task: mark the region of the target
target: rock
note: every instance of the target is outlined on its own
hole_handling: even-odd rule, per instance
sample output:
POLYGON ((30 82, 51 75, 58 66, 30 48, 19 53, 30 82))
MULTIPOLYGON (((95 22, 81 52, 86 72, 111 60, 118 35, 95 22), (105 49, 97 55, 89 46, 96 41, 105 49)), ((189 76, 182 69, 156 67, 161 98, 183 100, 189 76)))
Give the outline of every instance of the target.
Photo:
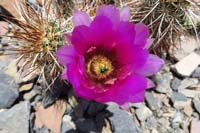
POLYGON ((159 132, 155 129, 154 129, 150 132, 153 133, 157 133, 159 132))
POLYGON ((21 86, 20 86, 19 90, 20 92, 24 91, 28 91, 33 87, 33 83, 27 83, 29 84, 25 84, 21 86))
POLYGON ((107 120, 106 120, 104 125, 102 129, 101 128, 101 133, 112 133, 111 125, 109 121, 107 120))
POLYGON ((171 87, 173 90, 177 90, 181 83, 181 80, 177 78, 174 78, 171 82, 171 87))
MULTIPOLYGON (((74 96, 70 95, 70 94, 69 92, 68 100, 69 104, 73 107, 77 106, 78 104, 77 98, 73 95, 74 96)), ((72 92, 72 91, 71 90, 71 92, 72 92)))
POLYGON ((141 132, 147 133, 151 133, 150 130, 146 129, 145 129, 141 132))
POLYGON ((194 117, 192 118, 199 119, 200 117, 199 113, 195 112, 193 112, 192 116, 194 117))
POLYGON ((19 76, 20 78, 20 76, 18 72, 17 63, 18 62, 16 58, 15 60, 12 60, 8 66, 6 71, 5 72, 6 74, 14 78, 16 82, 19 82, 20 80, 19 76))
POLYGON ((106 107, 106 105, 104 104, 93 101, 90 101, 89 105, 85 113, 87 113, 88 116, 96 116, 98 113, 103 111, 106 107))
POLYGON ((79 118, 75 121, 76 127, 77 125, 77 131, 80 132, 92 132, 90 131, 94 132, 97 132, 97 126, 94 120, 95 119, 90 118, 92 119, 79 118))
POLYGON ((51 131, 45 127, 41 127, 43 128, 39 128, 35 130, 35 133, 51 133, 51 131))
POLYGON ((18 69, 17 66, 17 60, 12 60, 8 66, 7 71, 6 69, 5 73, 12 77, 14 77, 18 70, 16 69, 18 69))
POLYGON ((170 100, 168 96, 164 96, 166 97, 163 97, 162 101, 164 106, 169 107, 171 107, 170 100))
POLYGON ((197 92, 200 91, 200 81, 199 83, 191 86, 189 88, 193 90, 196 90, 197 92))
POLYGON ((149 106, 152 110, 160 109, 161 108, 163 104, 162 104, 161 100, 154 96, 156 95, 151 92, 146 92, 145 97, 147 102, 149 106))
POLYGON ((157 129, 159 133, 167 133, 167 129, 170 127, 170 123, 168 119, 164 117, 160 117, 162 118, 158 119, 158 123, 161 125, 158 127, 161 127, 157 129))
POLYGON ((192 77, 196 78, 200 78, 200 67, 199 67, 193 72, 192 77))
POLYGON ((191 86, 198 84, 198 79, 192 78, 185 78, 181 83, 179 87, 178 86, 178 90, 185 89, 191 86))
POLYGON ((177 112, 175 115, 175 116, 172 121, 174 123, 172 124, 179 123, 177 124, 183 123, 183 120, 184 116, 181 112, 177 112))
POLYGON ((101 130, 105 122, 105 115, 104 113, 106 106, 105 104, 101 104, 97 102, 93 101, 89 101, 84 99, 80 99, 79 103, 74 110, 74 114, 77 119, 75 121, 76 128, 78 132, 99 132, 100 128, 101 130), (102 114, 103 112, 103 116, 102 114))
POLYGON ((187 101, 187 97, 185 95, 181 93, 173 92, 172 97, 171 95, 171 99, 173 103, 177 101, 187 101))
POLYGON ((0 133, 10 133, 6 130, 0 130, 0 133))
POLYGON ((172 78, 172 73, 169 72, 162 75, 160 73, 158 76, 158 73, 155 77, 155 81, 157 84, 156 91, 160 92, 161 93, 171 93, 172 89, 171 91, 170 83, 172 78))
POLYGON ((183 111, 188 117, 192 117, 191 116, 193 113, 193 109, 191 105, 192 104, 186 104, 183 111))
POLYGON ((187 102, 187 98, 184 94, 175 92, 174 91, 171 97, 171 100, 173 104, 174 107, 178 109, 184 108, 184 106, 185 106, 187 102))
POLYGON ((185 95, 186 97, 193 98, 200 95, 200 91, 187 89, 181 89, 177 91, 185 95))
POLYGON ((0 69, 1 71, 5 71, 10 63, 12 59, 12 58, 7 55, 1 55, 0 58, 0 69))
POLYGON ((196 54, 198 53, 193 52, 181 60, 172 67, 179 75, 184 76, 190 76, 194 70, 198 67, 199 64, 200 66, 200 55, 196 54))
POLYGON ((200 101, 196 99, 193 100, 194 107, 199 114, 200 114, 200 101))
POLYGON ((113 125, 114 131, 112 132, 119 133, 123 133, 121 132, 130 133, 137 133, 138 131, 135 123, 132 118, 132 117, 128 112, 123 110, 118 107, 118 105, 112 103, 111 102, 108 106, 107 110, 112 114, 108 119, 110 120, 112 127, 113 125))
POLYGON ((172 132, 177 133, 186 133, 179 127, 175 128, 176 129, 172 132))
POLYGON ((36 91, 35 90, 31 90, 30 92, 24 94, 23 98, 26 100, 30 100, 37 95, 36 91))
MULTIPOLYGON (((37 128, 35 125, 35 112, 31 111, 29 117, 29 130, 30 128, 29 133, 34 133, 34 130, 38 129, 37 128)), ((33 107, 31 104, 29 105, 32 107, 33 107)))
POLYGON ((181 124, 181 128, 183 129, 183 133, 190 133, 189 130, 190 125, 191 121, 191 117, 187 118, 185 117, 183 124, 181 124))
POLYGON ((170 117, 174 117, 176 112, 172 109, 174 108, 170 108, 165 106, 161 109, 163 110, 159 112, 159 116, 157 113, 158 117, 164 117, 169 118, 170 117))
POLYGON ((152 116, 153 113, 152 112, 150 109, 144 106, 145 107, 142 107, 138 109, 136 109, 136 115, 140 121, 145 121, 148 117, 152 116))
MULTIPOLYGON (((43 96, 39 95, 35 96, 33 99, 33 103, 32 101, 31 106, 36 107, 38 104, 39 102, 40 104, 43 98, 43 96)), ((25 100, 25 96, 24 94, 24 98, 25 100)), ((28 92, 28 94, 29 94, 29 93, 28 92)), ((27 99, 26 98, 26 100, 27 100, 27 99)), ((28 100, 29 100, 29 99, 28 98, 28 100)))
POLYGON ((129 103, 129 107, 141 108, 141 107, 145 106, 145 103, 141 103, 143 102, 139 103, 129 103))
POLYGON ((72 122, 71 118, 72 117, 68 115, 64 115, 63 118, 61 129, 61 133, 64 133, 69 132, 75 130, 75 128, 76 128, 74 123, 72 122))
POLYGON ((200 129, 200 121, 194 120, 191 122, 191 126, 190 131, 192 133, 199 133, 200 129))
POLYGON ((178 48, 174 51, 170 51, 170 55, 174 57, 175 59, 179 61, 188 55, 196 49, 197 49, 199 45, 197 39, 196 41, 195 37, 186 35, 182 35, 180 38, 180 41, 176 42, 178 43, 178 48), (189 41, 189 45, 188 43, 189 41))
POLYGON ((0 108, 7 108, 11 106, 15 101, 18 98, 19 94, 16 88, 17 88, 17 86, 15 82, 13 82, 13 79, 7 75, 0 71, 0 108))
POLYGON ((181 127, 182 123, 176 123, 170 122, 172 123, 171 127, 172 127, 171 129, 174 133, 175 131, 173 130, 179 129, 177 128, 181 127))
POLYGON ((88 100, 82 99, 81 100, 77 106, 76 106, 74 110, 75 110, 74 113, 75 111, 75 116, 78 117, 82 118, 83 116, 84 118, 84 114, 87 110, 89 106, 90 102, 88 100))
POLYGON ((97 115, 101 112, 105 110, 106 106, 105 104, 99 103, 95 101, 91 101, 83 99, 81 99, 81 102, 80 100, 78 106, 76 106, 75 113, 76 116, 79 117, 85 117, 83 116, 90 117, 96 117, 96 115, 97 115))
POLYGON ((27 101, 23 102, 22 102, 14 106, 8 110, 1 112, 0 113, 0 129, 6 130, 11 133, 28 133, 29 131, 29 123, 30 107, 30 103, 27 101))
POLYGON ((147 129, 154 129, 155 128, 156 129, 158 125, 158 124, 157 120, 155 116, 150 116, 152 117, 147 118, 145 125, 147 127, 149 128, 147 129))

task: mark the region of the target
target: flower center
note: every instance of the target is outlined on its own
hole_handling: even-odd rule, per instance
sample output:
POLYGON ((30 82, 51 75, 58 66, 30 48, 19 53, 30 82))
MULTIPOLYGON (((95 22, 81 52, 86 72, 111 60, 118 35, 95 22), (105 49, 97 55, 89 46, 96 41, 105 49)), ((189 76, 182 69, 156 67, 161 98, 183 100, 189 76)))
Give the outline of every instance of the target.
POLYGON ((86 69, 87 73, 89 76, 90 77, 98 81, 104 81, 111 76, 111 75, 114 70, 114 68, 111 60, 107 57, 103 55, 95 55, 87 62, 86 69))

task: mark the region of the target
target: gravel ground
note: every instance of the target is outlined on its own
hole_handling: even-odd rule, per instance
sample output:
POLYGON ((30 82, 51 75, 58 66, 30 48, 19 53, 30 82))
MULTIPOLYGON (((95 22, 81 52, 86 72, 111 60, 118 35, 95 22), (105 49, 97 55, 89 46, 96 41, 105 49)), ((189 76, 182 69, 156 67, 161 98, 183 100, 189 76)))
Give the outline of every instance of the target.
MULTIPOLYGON (((156 87, 146 91, 145 99, 145 103, 131 103, 128 111, 119 108, 116 104, 112 103, 105 105, 97 103, 93 101, 87 101, 83 99, 79 99, 77 105, 74 107, 69 105, 62 117, 62 133, 69 132, 113 132, 120 133, 122 132, 129 133, 196 133, 199 131, 200 123, 199 119, 200 107, 200 62, 199 47, 197 41, 195 46, 194 44, 192 49, 189 53, 184 41, 181 45, 182 47, 168 57, 165 65, 161 71, 151 78, 156 83, 156 87)), ((0 132, 21 133, 35 132, 38 133, 49 133, 53 131, 45 127, 39 128, 36 127, 34 122, 35 118, 35 110, 34 110, 36 103, 41 102, 45 103, 47 106, 53 102, 53 100, 46 98, 42 93, 43 87, 32 82, 23 83, 16 72, 17 72, 16 60, 12 57, 4 56, 0 56, 0 125, 0 132)), ((3 47, 7 43, 9 38, 1 38, 1 45, 3 47)), ((189 37, 194 41, 196 39, 189 37)))
MULTIPOLYGON (((129 110, 124 110, 114 103, 102 104, 82 99, 74 100, 73 92, 69 91, 66 89, 59 89, 66 87, 57 83, 58 86, 56 90, 52 91, 47 91, 44 96, 45 87, 41 84, 36 84, 33 76, 28 79, 21 79, 19 73, 17 73, 18 69, 15 58, 12 56, 0 56, 0 133, 53 133, 53 131, 46 126, 40 126, 39 128, 35 122, 37 115, 37 104, 42 103, 44 107, 48 107, 58 99, 59 100, 61 93, 68 102, 64 102, 66 107, 61 118, 61 133, 94 133, 96 132, 109 133, 113 132, 118 133, 193 133, 199 133, 200 129, 200 122, 199 118, 200 110, 200 45, 193 36, 181 36, 180 47, 174 51, 170 51, 165 60, 165 64, 162 70, 150 78, 156 83, 156 87, 146 91, 144 103, 129 103, 129 110)), ((6 46, 9 42, 10 38, 6 37, 2 37, 0 41, 0 48, 6 46)), ((0 23, 1 26, 8 26, 8 24, 0 23)), ((0 55, 1 55, 6 51, 0 51, 0 55)))

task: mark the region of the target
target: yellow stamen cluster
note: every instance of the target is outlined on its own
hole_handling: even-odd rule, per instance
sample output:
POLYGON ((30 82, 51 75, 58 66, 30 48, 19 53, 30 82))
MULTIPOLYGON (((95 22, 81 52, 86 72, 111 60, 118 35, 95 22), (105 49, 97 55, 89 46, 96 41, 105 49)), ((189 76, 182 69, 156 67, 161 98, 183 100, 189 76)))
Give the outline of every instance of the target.
POLYGON ((90 59, 86 65, 86 70, 89 77, 94 79, 98 81, 103 81, 107 79, 112 73, 114 71, 114 67, 111 60, 107 57, 103 55, 96 55, 94 56, 90 59))

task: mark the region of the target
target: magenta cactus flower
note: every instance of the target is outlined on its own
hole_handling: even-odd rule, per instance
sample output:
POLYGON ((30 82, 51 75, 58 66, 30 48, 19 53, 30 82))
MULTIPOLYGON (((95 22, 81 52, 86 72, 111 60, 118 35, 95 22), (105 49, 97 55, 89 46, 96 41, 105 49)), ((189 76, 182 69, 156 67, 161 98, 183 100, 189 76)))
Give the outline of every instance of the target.
POLYGON ((153 85, 152 81, 146 77, 149 76, 159 71, 165 61, 154 55, 148 53, 148 48, 153 40, 149 38, 149 32, 147 26, 141 23, 135 24, 129 22, 130 17, 129 8, 125 7, 120 11, 113 6, 109 5, 99 7, 93 20, 84 12, 76 11, 74 12, 73 21, 75 26, 71 34, 65 34, 65 39, 70 40, 70 44, 62 46, 58 51, 57 54, 58 61, 66 68, 63 73, 63 78, 68 80, 73 86, 75 93, 80 97, 97 101, 102 103, 109 102, 115 102, 121 105, 131 102, 143 102, 145 90, 153 85))

